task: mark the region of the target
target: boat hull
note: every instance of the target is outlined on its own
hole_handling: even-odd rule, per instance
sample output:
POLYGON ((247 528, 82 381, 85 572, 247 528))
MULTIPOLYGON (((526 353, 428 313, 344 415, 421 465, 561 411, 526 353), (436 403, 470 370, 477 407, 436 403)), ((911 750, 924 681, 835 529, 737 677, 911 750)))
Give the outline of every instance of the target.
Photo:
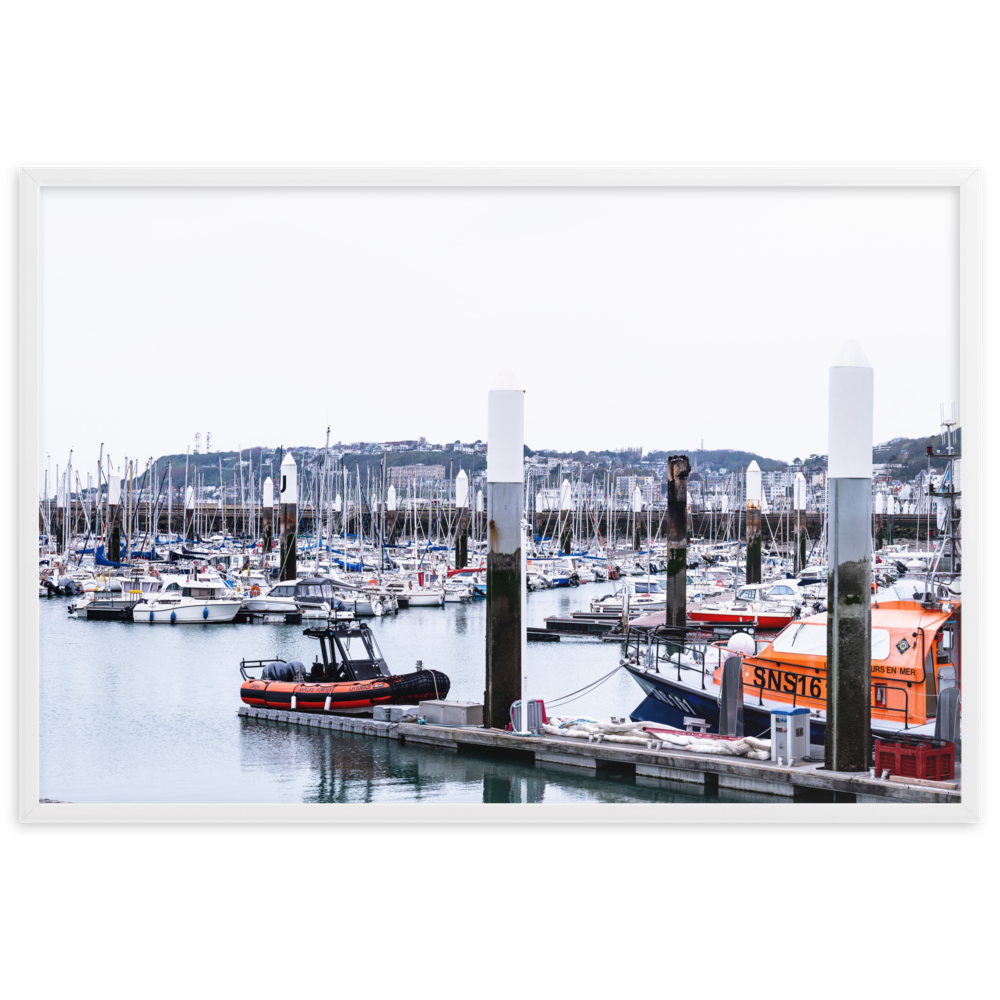
POLYGON ((781 630, 795 620, 795 616, 786 614, 759 614, 718 611, 718 612, 697 610, 688 612, 687 616, 690 621, 711 624, 755 624, 760 628, 766 630, 781 630))
POLYGON ((407 674, 378 678, 369 681, 322 683, 255 680, 245 681, 241 686, 241 700, 246 704, 261 707, 309 712, 330 712, 363 710, 381 704, 416 704, 422 701, 445 698, 450 688, 450 679, 440 671, 422 670, 407 674))
MULTIPOLYGON (((714 685, 703 691, 672 680, 664 674, 651 674, 629 667, 629 671, 647 697, 631 714, 632 721, 654 722, 680 729, 685 729, 684 717, 704 718, 711 731, 718 732, 720 711, 718 700, 718 689, 714 685)), ((743 707, 744 735, 769 738, 771 705, 755 705, 745 698, 743 707)), ((826 720, 812 717, 810 721, 810 744, 825 745, 826 720)))
POLYGON ((137 623, 162 624, 211 624, 233 622, 243 603, 238 601, 216 601, 198 602, 187 605, 168 606, 140 604, 133 609, 133 621, 137 623))

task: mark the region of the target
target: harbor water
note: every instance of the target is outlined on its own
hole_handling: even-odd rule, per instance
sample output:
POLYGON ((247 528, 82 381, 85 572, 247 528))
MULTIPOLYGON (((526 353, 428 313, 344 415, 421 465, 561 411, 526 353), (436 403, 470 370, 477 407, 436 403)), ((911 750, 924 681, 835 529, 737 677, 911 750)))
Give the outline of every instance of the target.
MULTIPOLYGON (((397 741, 239 718, 240 658, 278 657, 313 662, 319 643, 302 635, 303 627, 279 624, 174 626, 76 620, 67 615, 67 599, 40 599, 40 798, 64 802, 285 803, 308 802, 623 802, 706 801, 706 796, 631 775, 514 761, 486 752, 449 753, 397 741)), ((410 672, 418 661, 451 677, 450 700, 483 700, 485 641, 485 601, 414 609, 368 621, 392 671, 410 672)), ((621 644, 563 637, 561 641, 528 644, 529 696, 551 700, 573 692, 613 670, 622 654, 621 644)), ((595 690, 555 712, 605 718, 628 715, 644 696, 623 670, 595 690)), ((588 609, 591 599, 612 592, 611 583, 533 592, 528 597, 528 625, 544 626, 544 617, 588 609)))

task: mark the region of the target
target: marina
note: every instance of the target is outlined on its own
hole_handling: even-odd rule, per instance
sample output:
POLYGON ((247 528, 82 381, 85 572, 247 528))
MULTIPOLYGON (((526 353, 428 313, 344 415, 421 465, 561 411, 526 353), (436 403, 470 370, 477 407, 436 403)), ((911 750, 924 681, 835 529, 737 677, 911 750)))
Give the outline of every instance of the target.
MULTIPOLYGON (((506 767, 570 768, 576 797, 641 799, 651 779, 700 786, 700 796, 747 792, 776 801, 833 795, 837 804, 962 803, 962 696, 975 688, 978 593, 963 595, 963 449, 954 272, 938 251, 954 245, 954 193, 924 207, 938 312, 904 266, 891 271, 879 311, 861 320, 848 305, 862 250, 872 255, 868 275, 899 259, 900 217, 879 215, 883 244, 850 237, 831 263, 852 273, 816 272, 803 248, 832 246, 797 206, 801 198, 863 230, 873 220, 870 194, 758 191, 635 190, 344 188, 326 191, 245 190, 185 253, 148 235, 201 215, 185 192, 135 197, 116 219, 124 235, 100 244, 105 276, 124 273, 131 245, 170 251, 126 308, 113 285, 80 280, 89 243, 110 233, 94 204, 72 192, 45 217, 74 249, 38 288, 50 323, 34 459, 42 459, 26 504, 35 521, 21 539, 39 603, 40 797, 57 802, 310 802, 356 756, 370 800, 420 801, 427 787, 373 761, 372 753, 401 753, 432 770, 443 756, 490 758, 494 777, 506 767), (111 384, 105 344, 127 344, 130 405, 106 410, 80 407, 81 386, 111 384), (777 245, 761 253, 765 200, 787 227, 777 245), (827 330, 811 321, 819 300, 841 309, 827 330), (898 331, 921 322, 918 351, 898 331), (197 347, 169 370, 172 345, 197 347), (689 201, 688 235, 670 222, 689 201), (714 261, 728 232, 723 286, 714 261), (158 401, 140 400, 148 372, 158 401), (711 203, 712 227, 692 222, 711 203), (317 243, 300 259, 298 234, 317 243)), ((433 793, 442 801, 496 798, 467 767, 461 788, 445 782, 433 793)), ((966 443, 978 464, 976 413, 966 443)), ((561 796, 555 773, 539 803, 561 796)))

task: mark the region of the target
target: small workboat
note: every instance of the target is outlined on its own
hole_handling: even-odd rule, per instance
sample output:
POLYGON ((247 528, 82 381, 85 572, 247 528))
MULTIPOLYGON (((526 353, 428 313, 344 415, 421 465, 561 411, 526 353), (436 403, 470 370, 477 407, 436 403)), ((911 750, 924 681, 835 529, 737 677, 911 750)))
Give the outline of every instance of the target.
POLYGON ((246 704, 261 707, 301 711, 357 714, 370 711, 375 705, 386 704, 414 705, 422 701, 445 698, 450 688, 450 678, 440 671, 419 669, 407 674, 393 674, 389 669, 372 632, 366 623, 342 622, 326 627, 306 628, 303 634, 320 642, 320 653, 309 668, 298 660, 286 661, 279 658, 241 661, 241 699, 246 704), (251 669, 261 671, 256 677, 250 674, 251 669))

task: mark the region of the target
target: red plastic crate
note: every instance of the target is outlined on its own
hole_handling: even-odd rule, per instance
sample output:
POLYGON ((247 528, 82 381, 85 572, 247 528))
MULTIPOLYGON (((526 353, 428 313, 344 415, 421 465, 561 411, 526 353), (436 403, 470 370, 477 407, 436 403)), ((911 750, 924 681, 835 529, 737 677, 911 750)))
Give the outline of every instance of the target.
POLYGON ((884 770, 900 776, 934 780, 952 780, 954 776, 955 748, 954 743, 947 742, 941 743, 894 742, 875 740, 875 752, 876 774, 880 776, 884 770))

